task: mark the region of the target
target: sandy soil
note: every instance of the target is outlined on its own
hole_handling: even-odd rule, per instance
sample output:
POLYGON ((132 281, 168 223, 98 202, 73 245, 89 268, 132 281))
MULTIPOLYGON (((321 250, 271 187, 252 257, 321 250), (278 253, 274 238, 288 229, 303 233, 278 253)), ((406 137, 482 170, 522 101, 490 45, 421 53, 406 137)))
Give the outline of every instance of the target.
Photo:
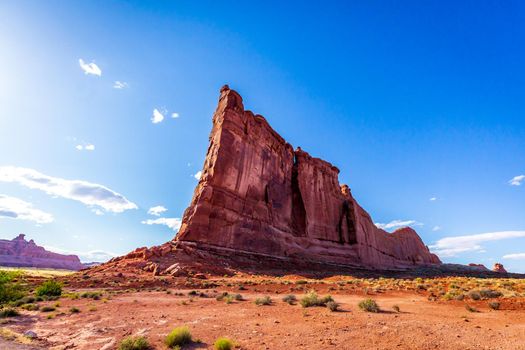
MULTIPOLYGON (((246 300, 228 304, 215 298, 193 297, 191 302, 187 294, 189 290, 169 289, 171 295, 163 291, 145 291, 114 294, 108 300, 76 299, 61 298, 54 318, 47 319, 48 313, 23 311, 23 317, 18 317, 3 326, 20 333, 29 330, 35 331, 41 340, 34 344, 46 349, 115 349, 122 338, 128 335, 145 335, 156 349, 165 349, 163 339, 174 327, 185 325, 189 327, 195 339, 201 341, 188 348, 201 349, 211 349, 216 338, 226 336, 236 341, 241 349, 467 349, 525 349, 525 310, 522 303, 514 310, 489 310, 484 302, 475 306, 480 312, 468 312, 463 302, 432 302, 422 295, 403 293, 390 293, 372 296, 384 311, 376 314, 363 312, 356 306, 365 296, 346 292, 332 291, 333 298, 341 304, 341 312, 331 312, 323 307, 303 308, 299 305, 289 305, 280 300, 286 294, 266 285, 259 293, 253 290, 239 291, 246 300), (270 295, 274 303, 269 306, 258 306, 254 304, 255 297, 270 295), (72 306, 79 308, 81 313, 68 312, 72 306), (401 313, 392 310, 392 305, 399 305, 401 313)), ((12 344, 7 345, 0 341, 0 349, 19 349, 12 344)), ((228 289, 207 290, 210 296, 228 289)), ((302 292, 295 292, 298 298, 302 298, 302 292)), ((42 304, 54 305, 56 301, 42 304)))

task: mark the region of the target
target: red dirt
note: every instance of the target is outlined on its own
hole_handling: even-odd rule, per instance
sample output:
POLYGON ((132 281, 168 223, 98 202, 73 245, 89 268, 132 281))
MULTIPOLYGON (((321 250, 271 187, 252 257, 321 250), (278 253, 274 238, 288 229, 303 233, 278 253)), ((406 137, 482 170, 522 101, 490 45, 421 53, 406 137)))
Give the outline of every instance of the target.
MULTIPOLYGON (((61 298, 59 311, 66 313, 47 320, 47 313, 23 311, 23 315, 6 326, 12 330, 22 333, 27 330, 34 330, 41 339, 39 344, 45 348, 58 349, 115 349, 122 338, 129 335, 145 335, 156 349, 165 349, 163 338, 175 327, 185 325, 190 328, 194 338, 202 341, 189 348, 211 349, 215 339, 223 335, 234 339, 242 349, 477 349, 524 349, 525 321, 524 299, 515 299, 502 303, 502 311, 488 310, 487 301, 467 303, 480 311, 473 313, 465 309, 465 302, 429 302, 425 295, 406 292, 389 292, 371 296, 384 311, 378 314, 362 312, 356 305, 366 296, 360 291, 329 291, 341 306, 342 312, 331 312, 323 307, 303 308, 299 305, 291 306, 280 300, 293 289, 296 296, 300 299, 304 292, 295 290, 315 288, 321 296, 328 293, 329 284, 301 286, 259 281, 257 285, 247 286, 248 290, 238 290, 236 282, 232 279, 229 287, 204 290, 198 290, 209 294, 210 298, 194 297, 192 302, 188 296, 189 289, 169 289, 171 294, 161 291, 120 292, 111 296, 109 300, 76 299, 61 298), (241 293, 246 300, 228 304, 224 301, 217 301, 213 296, 224 291, 241 293), (255 297, 270 295, 274 303, 269 306, 258 306, 254 304, 255 297), (74 306, 82 311, 72 315, 68 310, 74 306), (392 310, 392 305, 399 305, 401 312, 397 313, 392 310)), ((57 302, 42 303, 52 305, 57 302)))

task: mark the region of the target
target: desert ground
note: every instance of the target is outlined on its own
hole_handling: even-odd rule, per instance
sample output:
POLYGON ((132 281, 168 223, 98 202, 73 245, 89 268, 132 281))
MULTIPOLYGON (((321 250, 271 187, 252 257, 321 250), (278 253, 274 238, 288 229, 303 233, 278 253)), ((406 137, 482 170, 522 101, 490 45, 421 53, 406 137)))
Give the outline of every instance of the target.
POLYGON ((16 309, 20 315, 2 318, 0 349, 119 349, 122 340, 127 337, 143 337, 149 344, 151 349, 168 349, 164 342, 167 335, 176 327, 186 326, 191 333, 192 341, 181 349, 214 349, 214 343, 219 336, 231 339, 237 349, 510 349, 525 349, 525 281, 521 279, 453 277, 403 279, 389 278, 356 278, 349 276, 336 276, 320 279, 310 279, 294 275, 278 277, 249 275, 182 277, 114 278, 118 282, 112 287, 97 288, 91 284, 87 287, 81 283, 92 278, 83 272, 68 276, 63 273, 54 277, 64 286, 59 297, 30 300, 37 286, 51 277, 33 273, 18 276, 19 284, 28 286, 27 303, 19 302, 3 306, 16 309), (380 309, 369 312, 359 307, 359 303, 367 299, 373 299, 380 309), (331 312, 324 299, 329 294, 337 305, 337 310, 331 312), (23 335, 34 331, 34 339, 23 335))

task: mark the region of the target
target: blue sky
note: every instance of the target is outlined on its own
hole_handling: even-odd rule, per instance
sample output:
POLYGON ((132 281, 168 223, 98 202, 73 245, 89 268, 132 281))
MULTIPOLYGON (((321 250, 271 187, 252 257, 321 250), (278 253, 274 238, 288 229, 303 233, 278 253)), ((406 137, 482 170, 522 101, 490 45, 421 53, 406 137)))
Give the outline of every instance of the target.
POLYGON ((0 238, 12 238, 20 232, 57 251, 78 253, 83 260, 94 260, 167 241, 174 236, 178 222, 193 193, 206 152, 212 116, 220 87, 226 83, 243 95, 246 107, 265 116, 274 128, 291 143, 340 167, 340 183, 347 183, 363 207, 380 223, 390 230, 403 223, 412 225, 427 243, 447 262, 492 264, 501 261, 509 270, 525 272, 525 175, 525 80, 525 5, 518 1, 411 1, 311 2, 265 2, 258 5, 244 2, 148 1, 1 1, 0 10, 0 238))

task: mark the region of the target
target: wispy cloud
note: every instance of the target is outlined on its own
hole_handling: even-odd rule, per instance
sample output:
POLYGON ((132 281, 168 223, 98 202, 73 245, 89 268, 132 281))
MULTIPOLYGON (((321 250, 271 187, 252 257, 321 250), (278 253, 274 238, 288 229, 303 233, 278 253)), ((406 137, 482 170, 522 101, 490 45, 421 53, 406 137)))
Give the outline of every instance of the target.
POLYGON ((157 124, 163 121, 164 119, 164 115, 162 112, 155 108, 152 115, 151 120, 153 124, 157 124))
POLYGON ((436 232, 434 231, 437 231, 441 230, 441 227, 437 225, 433 227, 432 230, 432 231, 436 232))
POLYGON ((0 168, 0 182, 14 182, 31 189, 38 189, 50 195, 75 200, 91 207, 98 207, 110 212, 119 213, 129 209, 137 209, 137 205, 129 201, 122 195, 102 185, 81 180, 69 180, 61 178, 49 176, 32 169, 12 166, 4 166, 0 168))
POLYGON ((150 219, 141 221, 142 224, 151 225, 164 225, 175 231, 176 231, 180 228, 181 224, 181 219, 179 218, 159 218, 155 219, 150 219))
POLYGON ((83 263, 94 262, 105 262, 109 260, 114 257, 118 256, 119 254, 102 250, 81 251, 64 249, 51 246, 44 246, 45 249, 56 253, 70 255, 77 255, 83 263))
POLYGON ((422 226, 423 224, 418 222, 414 220, 394 220, 388 223, 375 223, 376 227, 377 227, 384 230, 395 229, 393 228, 412 226, 422 226))
POLYGON ((179 113, 175 112, 171 114, 172 118, 176 119, 179 118, 179 113))
POLYGON ((5 218, 25 220, 32 221, 41 224, 50 223, 54 221, 54 219, 52 215, 38 209, 33 208, 32 204, 22 200, 18 198, 12 197, 6 195, 0 194, 0 219, 5 218))
POLYGON ((79 65, 86 75, 90 74, 93 75, 100 76, 102 75, 102 71, 101 70, 94 62, 88 63, 84 62, 84 60, 83 59, 79 59, 79 65))
POLYGON ((157 205, 159 206, 152 207, 148 210, 148 214, 155 216, 159 216, 163 213, 167 211, 167 208, 163 207, 165 206, 157 205))
POLYGON ((483 252, 484 249, 481 244, 485 242, 503 240, 508 239, 521 238, 525 237, 525 231, 501 231, 497 232, 493 232, 469 235, 449 237, 442 238, 429 247, 432 251, 442 257, 452 257, 462 253, 471 252, 483 252))
POLYGON ((199 171, 193 175, 194 178, 198 180, 200 180, 200 179, 202 175, 202 171, 199 171))
POLYGON ((510 180, 507 182, 512 186, 520 186, 525 180, 525 175, 519 175, 514 177, 510 180))
POLYGON ((128 83, 120 81, 115 81, 113 87, 113 88, 118 89, 124 89, 128 87, 128 83))
POLYGON ((95 145, 91 144, 79 144, 75 146, 76 149, 80 151, 94 151, 95 149, 95 145))
POLYGON ((515 253, 513 254, 508 254, 503 256, 504 259, 523 260, 525 260, 525 253, 515 253))
POLYGON ((431 197, 430 199, 429 197, 429 201, 435 201, 439 198, 435 197, 431 197))

